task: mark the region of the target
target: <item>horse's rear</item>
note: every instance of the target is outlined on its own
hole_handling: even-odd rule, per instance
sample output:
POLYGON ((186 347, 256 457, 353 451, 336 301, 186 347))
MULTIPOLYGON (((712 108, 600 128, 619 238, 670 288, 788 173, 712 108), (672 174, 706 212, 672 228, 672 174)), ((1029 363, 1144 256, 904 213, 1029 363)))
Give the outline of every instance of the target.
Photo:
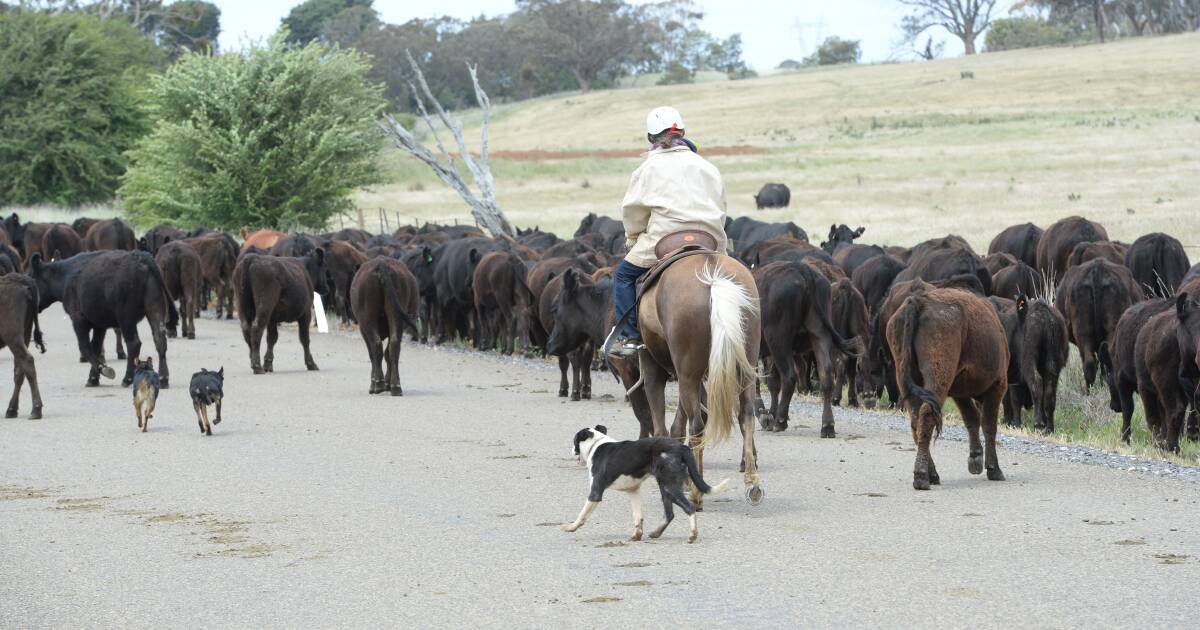
POLYGON ((639 323, 647 350, 641 357, 642 372, 656 435, 665 435, 665 385, 671 374, 679 381, 679 405, 669 435, 686 438, 696 451, 703 470, 703 448, 723 442, 739 425, 743 439, 743 462, 747 495, 754 504, 761 500, 753 437, 755 414, 754 402, 756 367, 761 335, 757 288, 748 268, 729 256, 714 254, 688 256, 672 264, 642 298, 639 308, 639 323))

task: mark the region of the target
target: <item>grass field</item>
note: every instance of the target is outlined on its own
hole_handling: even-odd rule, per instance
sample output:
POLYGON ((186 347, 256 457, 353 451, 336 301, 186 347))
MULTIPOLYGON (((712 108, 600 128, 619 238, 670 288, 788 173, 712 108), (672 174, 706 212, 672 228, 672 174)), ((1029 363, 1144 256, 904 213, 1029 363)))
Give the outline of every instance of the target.
MULTIPOLYGON (((492 151, 628 151, 629 158, 601 157, 535 161, 496 159, 493 163, 500 203, 515 222, 570 233, 587 211, 616 215, 629 175, 639 162, 645 111, 661 103, 678 106, 700 148, 744 145, 768 149, 765 154, 712 157, 725 176, 732 215, 752 213, 766 220, 794 220, 819 241, 834 221, 867 226, 866 241, 902 245, 955 231, 982 249, 1002 227, 1027 220, 1044 225, 1069 214, 1082 214, 1105 224, 1113 238, 1129 241, 1150 230, 1169 230, 1190 246, 1200 246, 1200 140, 1200 33, 1058 49, 1023 50, 919 63, 826 68, 746 80, 565 95, 497 107, 490 131, 492 151), (785 181, 794 191, 791 209, 755 212, 751 196, 766 181, 785 181)), ((384 158, 394 183, 357 194, 369 224, 376 221, 379 207, 404 220, 471 221, 463 203, 416 162, 391 150, 384 158)), ((474 137, 479 113, 464 116, 474 137)), ((1200 247, 1188 251, 1200 259, 1200 247)))

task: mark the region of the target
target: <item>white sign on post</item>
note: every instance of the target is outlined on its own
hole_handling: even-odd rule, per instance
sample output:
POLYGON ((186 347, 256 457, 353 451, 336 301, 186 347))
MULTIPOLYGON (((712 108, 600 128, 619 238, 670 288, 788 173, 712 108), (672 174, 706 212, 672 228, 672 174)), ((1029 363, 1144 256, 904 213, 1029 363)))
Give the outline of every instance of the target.
POLYGON ((329 329, 323 302, 319 294, 314 292, 313 307, 315 311, 317 331, 320 333, 328 333, 329 329))

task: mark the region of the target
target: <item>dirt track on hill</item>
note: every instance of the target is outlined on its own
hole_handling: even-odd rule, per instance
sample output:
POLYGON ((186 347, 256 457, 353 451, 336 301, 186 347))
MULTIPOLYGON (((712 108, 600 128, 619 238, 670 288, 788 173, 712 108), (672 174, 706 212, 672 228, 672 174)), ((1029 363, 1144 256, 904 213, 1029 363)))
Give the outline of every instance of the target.
MULTIPOLYGON (((321 372, 305 372, 293 329, 282 332, 274 375, 252 376, 236 323, 198 320, 198 340, 171 340, 172 388, 163 392, 148 434, 137 433, 129 391, 110 381, 88 390, 68 322, 57 305, 42 315, 50 352, 36 357, 46 404, 44 420, 0 419, 0 627, 88 627, 567 626, 771 626, 1178 627, 1196 624, 1194 598, 1186 594, 1200 576, 1200 491, 1196 484, 1000 448, 1006 483, 966 473, 966 445, 946 438, 933 448, 944 485, 920 494, 911 489, 912 438, 890 422, 841 422, 838 439, 817 439, 818 419, 800 404, 788 433, 757 435, 766 497, 761 507, 748 506, 739 490, 707 501, 697 544, 685 545, 686 523, 675 523, 660 541, 629 543, 629 502, 611 494, 581 531, 567 535, 556 526, 573 518, 585 496, 587 473, 568 456, 572 433, 583 426, 604 422, 618 438, 636 437, 636 425, 611 378, 595 376, 596 401, 572 403, 555 398, 557 374, 552 365, 407 344, 400 359, 406 397, 367 396, 368 372, 361 340, 348 334, 314 335, 313 352, 321 372), (226 418, 211 438, 200 437, 185 387, 193 370, 226 366, 226 418)), ((738 449, 730 443, 705 458, 709 481, 736 474, 738 449)), ((652 484, 644 490, 648 527, 662 519, 652 484)), ((0 374, 11 371, 11 356, 0 352, 0 374)))

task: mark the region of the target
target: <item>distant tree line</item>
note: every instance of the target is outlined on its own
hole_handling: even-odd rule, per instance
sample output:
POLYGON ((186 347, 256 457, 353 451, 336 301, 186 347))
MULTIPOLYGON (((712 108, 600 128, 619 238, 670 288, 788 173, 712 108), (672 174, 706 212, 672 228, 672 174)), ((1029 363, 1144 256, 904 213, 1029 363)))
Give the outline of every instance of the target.
POLYGON ((698 27, 704 12, 691 0, 675 0, 637 5, 621 0, 516 0, 517 9, 511 14, 463 21, 447 17, 414 20, 401 24, 385 24, 374 9, 372 0, 308 0, 296 6, 282 22, 290 29, 290 41, 297 44, 318 41, 368 53, 373 59, 371 78, 385 85, 385 96, 397 109, 411 111, 415 102, 411 96, 404 50, 411 50, 418 58, 437 99, 448 108, 466 106, 474 102, 473 86, 463 69, 466 61, 480 63, 482 88, 496 101, 525 99, 566 90, 589 90, 615 87, 624 77, 661 72, 661 83, 689 83, 700 70, 715 70, 739 79, 753 74, 742 59, 742 40, 738 33, 720 40, 698 27))
POLYGON ((92 16, 104 21, 122 22, 130 25, 166 53, 166 58, 173 61, 184 51, 217 51, 217 38, 220 32, 220 10, 214 3, 201 0, 177 0, 170 2, 157 0, 0 0, 0 12, 33 12, 51 15, 80 14, 92 16))

